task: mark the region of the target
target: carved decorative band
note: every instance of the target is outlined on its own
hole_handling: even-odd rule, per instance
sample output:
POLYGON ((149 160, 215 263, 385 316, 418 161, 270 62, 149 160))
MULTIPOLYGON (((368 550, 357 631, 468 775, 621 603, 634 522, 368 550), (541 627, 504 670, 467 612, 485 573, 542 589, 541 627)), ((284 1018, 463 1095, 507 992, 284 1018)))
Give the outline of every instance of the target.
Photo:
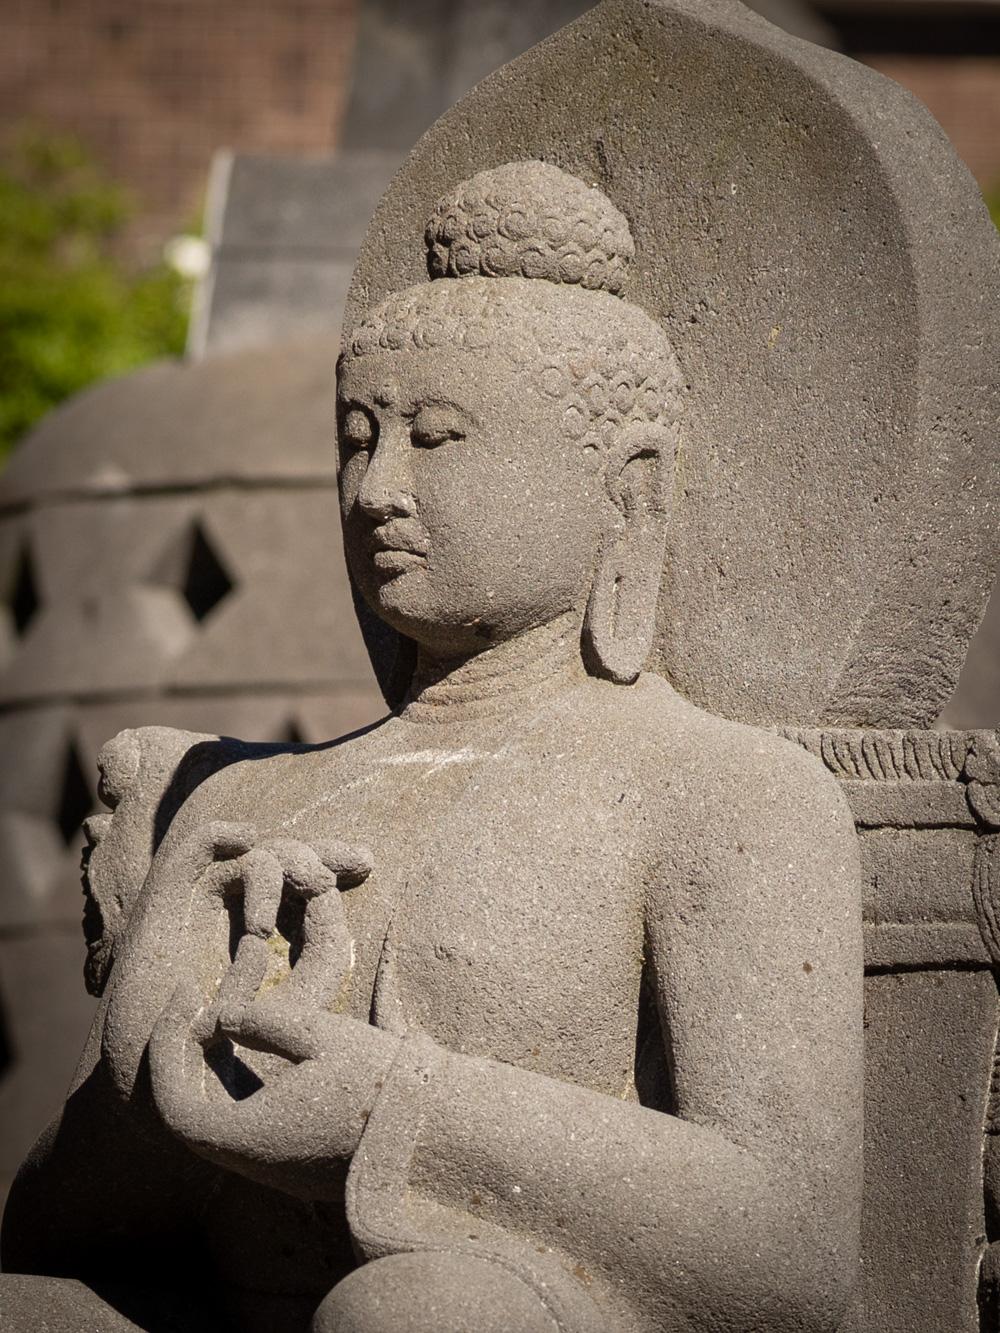
POLYGON ((1000 828, 1000 730, 956 731, 915 730, 880 730, 853 728, 825 729, 781 727, 779 733, 817 756, 832 774, 842 780, 897 783, 922 782, 960 782, 966 785, 968 802, 978 820, 988 828, 1000 828))
POLYGON ((955 732, 914 729, 877 730, 856 728, 822 729, 783 727, 779 732, 822 760, 830 772, 841 779, 850 780, 898 782, 915 781, 958 781, 962 779, 969 757, 976 750, 979 737, 995 738, 992 732, 955 732))
POLYGON ((1000 834, 981 838, 976 851, 973 875, 973 896, 981 934, 995 965, 1000 969, 1000 834))

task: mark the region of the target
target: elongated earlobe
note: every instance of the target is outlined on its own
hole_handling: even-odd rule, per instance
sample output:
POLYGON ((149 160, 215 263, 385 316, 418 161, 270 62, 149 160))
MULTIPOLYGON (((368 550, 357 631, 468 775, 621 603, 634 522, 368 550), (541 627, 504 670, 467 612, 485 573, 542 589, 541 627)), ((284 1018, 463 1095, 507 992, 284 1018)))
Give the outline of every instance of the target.
POLYGON ((629 429, 609 457, 605 476, 608 493, 616 515, 599 553, 583 626, 583 660, 592 673, 626 685, 640 675, 651 648, 663 562, 666 533, 668 484, 672 466, 674 442, 669 432, 657 428, 636 427, 629 429))

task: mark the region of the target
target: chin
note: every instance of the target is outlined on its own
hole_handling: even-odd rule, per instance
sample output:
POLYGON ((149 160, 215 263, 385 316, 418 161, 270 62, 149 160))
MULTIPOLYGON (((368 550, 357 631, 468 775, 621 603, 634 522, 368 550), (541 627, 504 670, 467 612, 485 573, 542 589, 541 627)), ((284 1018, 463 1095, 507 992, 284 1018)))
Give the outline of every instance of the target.
POLYGON ((443 653, 477 650, 501 637, 493 625, 485 623, 484 615, 495 610, 493 605, 483 609, 444 607, 428 598, 426 584, 422 587, 409 575, 403 575, 384 584, 376 590, 369 601, 377 615, 398 632, 431 650, 443 653))
POLYGON ((420 587, 422 580, 419 576, 423 571, 415 570, 378 584, 368 594, 367 599, 375 613, 395 630, 408 637, 424 642, 428 632, 432 633, 437 623, 437 617, 433 609, 427 606, 426 590, 420 587))

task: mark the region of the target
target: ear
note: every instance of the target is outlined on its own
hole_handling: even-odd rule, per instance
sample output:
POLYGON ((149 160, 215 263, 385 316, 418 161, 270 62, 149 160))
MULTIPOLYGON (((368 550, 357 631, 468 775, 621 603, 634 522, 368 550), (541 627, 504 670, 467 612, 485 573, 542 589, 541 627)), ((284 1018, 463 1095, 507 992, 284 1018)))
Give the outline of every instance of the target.
POLYGON ((664 557, 669 490, 673 469, 675 433, 660 426, 631 426, 611 451, 606 463, 605 482, 613 516, 599 553, 583 626, 583 650, 586 663, 591 672, 619 683, 632 683, 642 670, 651 647, 664 557))

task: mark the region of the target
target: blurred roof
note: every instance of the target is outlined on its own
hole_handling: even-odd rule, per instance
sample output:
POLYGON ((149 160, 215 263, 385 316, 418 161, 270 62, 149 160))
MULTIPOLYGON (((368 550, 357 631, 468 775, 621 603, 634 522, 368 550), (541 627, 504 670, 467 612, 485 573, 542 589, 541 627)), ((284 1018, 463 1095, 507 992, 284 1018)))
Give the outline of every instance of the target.
POLYGON ((47 415, 14 454, 0 481, 0 509, 36 505, 56 498, 201 488, 228 483, 335 483, 334 428, 336 339, 315 338, 214 357, 200 363, 162 362, 89 389, 47 415))

